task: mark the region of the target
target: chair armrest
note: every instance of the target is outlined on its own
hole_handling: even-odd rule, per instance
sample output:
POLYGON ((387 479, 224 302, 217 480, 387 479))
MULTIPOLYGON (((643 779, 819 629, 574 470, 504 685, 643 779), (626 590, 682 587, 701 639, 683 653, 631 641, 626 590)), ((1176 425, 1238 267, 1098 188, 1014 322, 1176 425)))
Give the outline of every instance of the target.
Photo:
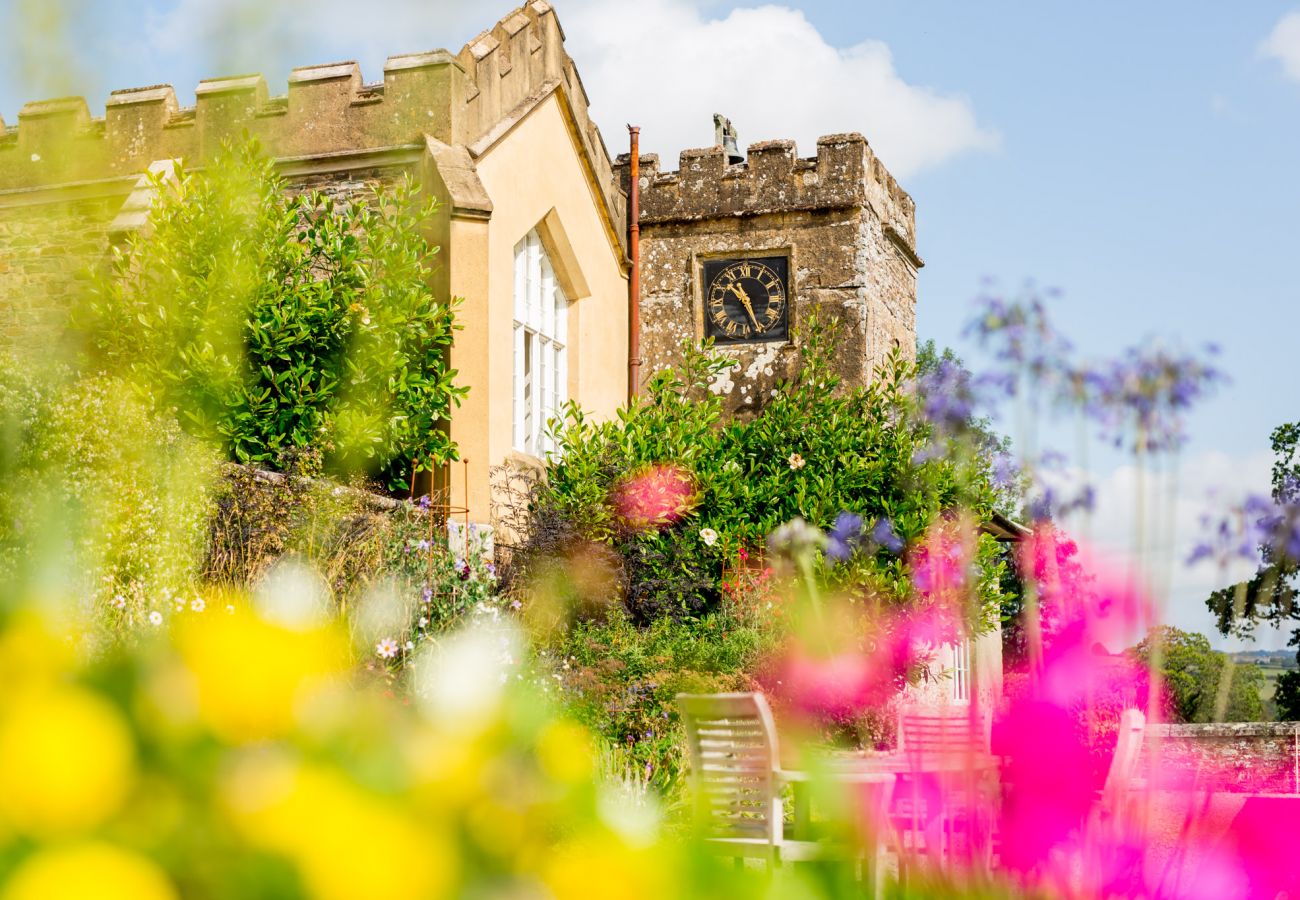
POLYGON ((813 780, 813 776, 807 772, 789 769, 779 768, 774 771, 775 778, 778 783, 785 784, 805 783, 813 780))

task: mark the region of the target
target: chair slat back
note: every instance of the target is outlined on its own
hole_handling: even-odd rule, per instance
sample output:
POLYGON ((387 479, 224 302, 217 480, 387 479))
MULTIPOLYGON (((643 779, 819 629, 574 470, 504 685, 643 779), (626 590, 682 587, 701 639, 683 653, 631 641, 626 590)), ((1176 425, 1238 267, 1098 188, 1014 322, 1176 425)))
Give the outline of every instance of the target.
POLYGON ((899 747, 914 768, 923 768, 930 762, 947 762, 987 754, 985 733, 981 723, 971 716, 969 709, 965 705, 951 708, 906 707, 899 715, 899 747))
POLYGON ((1121 715, 1116 747, 1107 775, 1102 794, 1104 806, 1112 810, 1117 810, 1135 775, 1142 747, 1145 728, 1145 716, 1139 709, 1131 708, 1125 710, 1121 715))
POLYGON ((751 692, 707 695, 678 695, 676 699, 686 728, 691 767, 691 778, 701 823, 711 837, 763 839, 775 844, 782 836, 782 812, 775 776, 779 766, 775 723, 764 695, 751 692))

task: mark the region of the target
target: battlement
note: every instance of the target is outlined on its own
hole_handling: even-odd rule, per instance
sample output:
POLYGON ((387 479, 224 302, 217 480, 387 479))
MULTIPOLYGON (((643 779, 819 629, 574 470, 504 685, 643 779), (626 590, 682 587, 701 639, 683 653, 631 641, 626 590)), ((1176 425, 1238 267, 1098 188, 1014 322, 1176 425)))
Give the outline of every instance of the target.
MULTIPOLYGON (((640 160, 640 224, 649 225, 806 211, 871 207, 889 230, 893 231, 915 257, 915 204, 868 146, 861 134, 839 134, 819 138, 816 157, 798 158, 794 141, 776 140, 750 144, 745 162, 728 166, 722 147, 684 150, 680 153, 678 171, 661 171, 658 155, 643 155, 640 160)), ((630 186, 630 155, 622 154, 616 160, 613 168, 625 192, 630 186)))
POLYGON ((348 61, 293 69, 284 96, 270 96, 266 81, 257 74, 201 80, 193 107, 181 107, 170 84, 113 91, 102 118, 93 118, 83 97, 30 102, 21 109, 16 127, 0 123, 0 190, 138 174, 156 159, 182 159, 193 165, 211 157, 224 138, 248 131, 273 155, 283 158, 345 153, 414 144, 428 135, 446 144, 467 146, 475 154, 484 150, 503 121, 512 120, 554 90, 564 94, 570 119, 612 213, 618 216, 623 208, 603 142, 588 114, 588 100, 575 68, 563 45, 563 34, 554 11, 545 0, 529 0, 454 54, 446 50, 391 56, 385 64, 382 83, 367 84, 357 63, 348 61))

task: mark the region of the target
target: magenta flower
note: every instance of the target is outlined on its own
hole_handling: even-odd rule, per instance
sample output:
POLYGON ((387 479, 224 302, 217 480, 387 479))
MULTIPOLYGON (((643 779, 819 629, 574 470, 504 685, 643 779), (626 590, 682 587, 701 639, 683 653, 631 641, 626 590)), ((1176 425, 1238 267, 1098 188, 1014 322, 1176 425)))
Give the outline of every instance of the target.
POLYGON ((699 497, 693 476, 681 466, 660 464, 647 467, 635 473, 618 484, 611 493, 611 502, 617 514, 628 527, 637 530, 663 527, 675 523, 691 512, 699 497))
POLYGON ((917 595, 932 604, 955 612, 963 607, 972 573, 973 551, 969 535, 954 522, 940 522, 934 526, 922 541, 912 548, 909 557, 912 586, 917 595))

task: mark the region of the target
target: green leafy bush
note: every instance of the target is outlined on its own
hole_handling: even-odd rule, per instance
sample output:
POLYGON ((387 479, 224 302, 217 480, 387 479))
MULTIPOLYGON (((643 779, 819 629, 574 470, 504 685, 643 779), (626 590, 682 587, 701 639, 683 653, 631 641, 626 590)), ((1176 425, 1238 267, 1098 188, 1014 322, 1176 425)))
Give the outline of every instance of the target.
POLYGON ((456 457, 444 424, 462 393, 446 363, 456 301, 435 299, 428 283, 436 249, 422 235, 435 206, 409 180, 391 190, 379 189, 368 203, 345 203, 317 193, 293 194, 254 144, 227 148, 201 172, 179 170, 175 182, 155 179, 158 198, 147 230, 131 235, 98 274, 77 324, 96 365, 121 372, 175 410, 185 429, 220 442, 232 459, 275 468, 289 451, 320 448, 328 472, 367 471, 400 488, 412 474, 456 457))
POLYGON ((744 621, 728 607, 686 622, 662 616, 647 626, 638 626, 621 608, 615 607, 605 617, 578 622, 548 654, 552 669, 579 719, 619 751, 632 768, 671 796, 680 785, 683 738, 673 699, 679 692, 719 692, 755 689, 750 673, 756 661, 774 648, 780 632, 770 622, 744 621))
MULTIPOLYGON (((915 566, 925 566, 926 541, 948 546, 960 528, 955 511, 970 511, 967 522, 991 515, 997 498, 985 465, 937 444, 945 438, 916 411, 913 363, 892 357, 868 387, 846 389, 831 374, 834 328, 812 321, 798 338, 804 354, 800 371, 750 420, 723 421, 721 399, 710 388, 710 380, 732 363, 709 348, 686 348, 682 367, 654 375, 643 394, 611 421, 593 422, 573 403, 553 426, 558 449, 532 499, 529 541, 511 560, 511 588, 530 602, 569 601, 570 622, 550 633, 547 651, 560 660, 561 678, 588 724, 661 787, 673 784, 680 769, 680 733, 672 698, 680 691, 752 690, 781 674, 765 670, 793 636, 783 608, 794 588, 767 564, 768 536, 796 517, 823 531, 833 530, 845 511, 861 518, 868 532, 881 520, 892 529, 890 541, 865 540, 835 560, 816 552, 806 576, 851 605, 846 622, 902 620, 929 602, 913 584, 915 566), (557 558, 569 572, 611 568, 594 604, 550 577, 557 558), (629 497, 660 505, 629 514, 629 497)), ((1004 564, 994 538, 984 534, 970 540, 976 572, 964 613, 969 631, 984 632, 996 622, 1004 564)), ((822 724, 825 740, 877 743, 888 730, 885 714, 879 711, 822 724)))
POLYGON ((120 380, 104 375, 76 379, 62 368, 35 377, 14 360, 0 360, 0 461, 10 474, 0 486, 0 578, 11 578, 31 562, 30 552, 61 546, 76 560, 77 590, 86 607, 78 612, 95 621, 141 623, 149 613, 149 600, 181 589, 197 578, 210 502, 208 486, 217 460, 207 449, 181 431, 171 416, 159 412, 120 380))
MULTIPOLYGON (((583 539, 611 545, 622 559, 625 601, 634 620, 645 623, 664 615, 690 618, 717 607, 725 574, 739 567, 741 553, 758 560, 768 535, 784 523, 798 517, 821 529, 831 529, 842 511, 858 515, 868 524, 885 520, 905 545, 919 540, 948 511, 962 508, 979 517, 991 516, 997 497, 985 467, 933 449, 934 428, 915 412, 909 389, 916 367, 896 356, 891 358, 868 387, 844 389, 830 371, 835 328, 813 320, 799 337, 804 357, 799 371, 752 419, 723 422, 721 399, 708 388, 711 378, 732 364, 709 349, 687 348, 682 368, 656 374, 640 397, 610 421, 595 424, 571 403, 563 421, 553 423, 558 448, 534 499, 531 544, 523 550, 520 566, 526 570, 531 556, 551 554, 556 545, 583 539), (658 464, 686 471, 695 491, 680 516, 660 527, 640 528, 622 518, 616 500, 620 484, 658 464)), ((903 603, 912 594, 905 557, 880 545, 826 569, 838 587, 867 587, 890 602, 903 603)), ((996 574, 1001 568, 995 540, 982 535, 977 546, 984 573, 981 608, 970 610, 969 623, 976 632, 987 628, 1001 593, 996 574)))

